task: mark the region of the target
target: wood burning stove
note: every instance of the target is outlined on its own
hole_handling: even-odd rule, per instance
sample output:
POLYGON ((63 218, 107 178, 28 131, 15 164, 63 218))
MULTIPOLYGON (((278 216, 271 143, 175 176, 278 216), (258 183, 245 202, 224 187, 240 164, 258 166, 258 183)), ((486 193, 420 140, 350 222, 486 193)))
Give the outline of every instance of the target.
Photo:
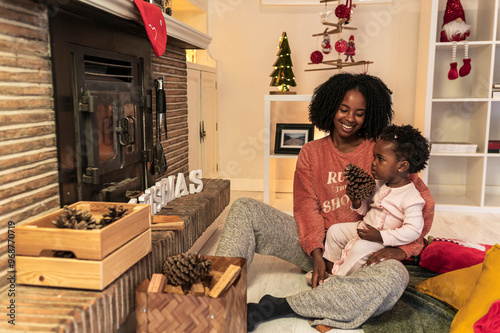
POLYGON ((63 9, 50 20, 51 41, 53 64, 60 182, 61 204, 66 204, 84 200, 113 201, 128 201, 126 192, 143 190, 150 185, 151 177, 148 171, 148 164, 151 160, 152 138, 151 94, 152 89, 150 44, 145 35, 143 27, 128 21, 109 22, 104 14, 100 19, 88 19, 63 9))

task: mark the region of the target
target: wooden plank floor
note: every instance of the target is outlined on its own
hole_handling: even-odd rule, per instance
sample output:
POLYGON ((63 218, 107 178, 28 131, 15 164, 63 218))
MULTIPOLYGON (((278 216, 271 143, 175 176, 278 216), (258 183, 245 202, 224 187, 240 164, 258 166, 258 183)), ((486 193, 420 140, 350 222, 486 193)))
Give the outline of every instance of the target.
MULTIPOLYGON (((256 302, 267 293, 276 296, 286 296, 310 288, 306 283, 302 271, 293 265, 275 257, 263 256, 257 254, 248 272, 248 287, 247 294, 248 302, 256 302)), ((433 226, 429 234, 435 237, 454 238, 488 244, 500 243, 500 214, 478 213, 436 212, 433 226)), ((253 331, 257 333, 295 332, 300 333, 317 332, 310 324, 309 320, 293 318, 287 318, 267 322, 260 325, 253 331)), ((217 227, 212 235, 199 251, 201 254, 214 255, 230 205, 228 206, 215 222, 217 227)), ((231 191, 231 203, 239 197, 249 197, 262 201, 262 192, 243 192, 231 191)), ((329 332, 337 333, 344 332, 364 332, 360 329, 346 330, 334 329, 329 332)))

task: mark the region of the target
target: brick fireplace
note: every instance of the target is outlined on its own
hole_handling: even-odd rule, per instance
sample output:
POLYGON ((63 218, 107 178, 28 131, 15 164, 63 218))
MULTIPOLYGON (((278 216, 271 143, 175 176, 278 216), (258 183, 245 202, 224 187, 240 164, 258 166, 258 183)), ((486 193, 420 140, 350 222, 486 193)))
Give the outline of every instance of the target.
MULTIPOLYGON (((76 0, 46 1, 24 0, 0 0, 0 98, 0 274, 1 286, 5 284, 8 261, 7 250, 7 226, 9 221, 20 223, 60 207, 65 199, 60 187, 61 154, 57 149, 58 133, 63 125, 57 121, 59 111, 55 102, 51 41, 49 32, 50 20, 61 11, 80 12, 93 19, 117 27, 122 25, 131 30, 136 38, 147 38, 132 2, 123 0, 76 0), (110 8, 102 8, 106 2, 110 8)), ((167 135, 162 133, 161 141, 167 158, 168 170, 164 175, 149 175, 151 182, 169 175, 188 174, 187 79, 185 48, 198 48, 177 37, 178 27, 174 25, 170 32, 167 25, 168 38, 166 54, 158 58, 150 51, 149 63, 145 63, 148 84, 146 94, 151 97, 151 107, 145 111, 149 122, 146 127, 154 131, 155 94, 152 83, 155 78, 164 78, 167 106, 167 135)), ((148 133, 146 146, 151 148, 156 133, 148 133)))

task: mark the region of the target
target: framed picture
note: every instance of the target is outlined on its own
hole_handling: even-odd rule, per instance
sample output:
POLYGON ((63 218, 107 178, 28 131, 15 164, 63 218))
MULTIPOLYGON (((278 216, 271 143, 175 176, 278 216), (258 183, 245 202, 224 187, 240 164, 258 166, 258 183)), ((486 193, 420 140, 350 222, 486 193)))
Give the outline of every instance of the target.
POLYGON ((294 124, 276 123, 275 145, 274 152, 276 154, 298 154, 303 145, 308 142, 314 140, 314 125, 310 124, 294 124))
MULTIPOLYGON (((261 0, 261 4, 264 5, 319 5, 323 6, 325 5, 318 0, 261 0)), ((384 3, 389 3, 393 1, 391 0, 353 0, 352 3, 355 4, 360 4, 367 3, 371 4, 384 3)), ((338 3, 334 3, 331 5, 336 6, 337 4, 338 3)))

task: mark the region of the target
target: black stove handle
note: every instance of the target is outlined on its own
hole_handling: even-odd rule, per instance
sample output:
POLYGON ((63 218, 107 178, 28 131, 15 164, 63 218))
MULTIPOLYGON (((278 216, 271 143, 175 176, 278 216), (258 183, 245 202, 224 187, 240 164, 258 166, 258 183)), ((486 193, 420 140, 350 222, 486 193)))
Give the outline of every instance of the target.
MULTIPOLYGON (((166 115, 166 97, 163 83, 163 79, 156 79, 155 81, 156 95, 156 108, 157 112, 160 116, 160 122, 164 122, 163 123, 165 132, 165 134, 167 130, 166 115)), ((160 124, 161 127, 161 123, 160 124)))

